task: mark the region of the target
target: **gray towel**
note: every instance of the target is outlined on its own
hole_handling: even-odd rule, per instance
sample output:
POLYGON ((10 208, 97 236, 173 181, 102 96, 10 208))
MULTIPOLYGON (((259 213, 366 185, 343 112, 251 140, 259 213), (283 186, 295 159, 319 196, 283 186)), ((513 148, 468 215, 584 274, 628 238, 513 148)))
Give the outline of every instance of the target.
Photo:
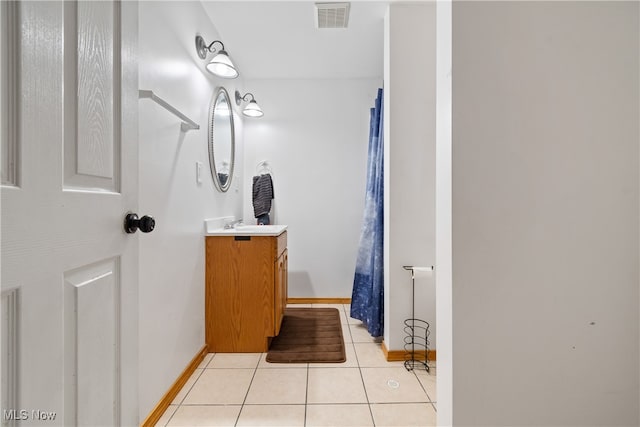
POLYGON ((272 202, 274 196, 273 183, 270 173, 257 176, 253 176, 253 187, 252 191, 253 195, 253 200, 254 216, 257 218, 262 215, 270 213, 272 202))

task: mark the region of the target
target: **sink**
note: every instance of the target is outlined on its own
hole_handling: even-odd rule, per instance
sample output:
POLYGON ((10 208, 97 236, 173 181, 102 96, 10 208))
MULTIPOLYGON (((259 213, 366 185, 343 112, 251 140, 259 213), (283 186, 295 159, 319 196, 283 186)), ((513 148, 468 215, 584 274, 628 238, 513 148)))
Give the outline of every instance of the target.
POLYGON ((236 231, 245 232, 252 232, 259 233, 268 232, 272 231, 276 229, 281 226, 273 225, 246 225, 242 224, 240 225, 236 225, 235 228, 236 231))
POLYGON ((211 228, 209 223, 207 223, 206 230, 206 235, 208 236, 251 235, 257 235, 276 236, 282 233, 287 227, 286 225, 237 225, 233 228, 228 229, 222 228, 211 228))

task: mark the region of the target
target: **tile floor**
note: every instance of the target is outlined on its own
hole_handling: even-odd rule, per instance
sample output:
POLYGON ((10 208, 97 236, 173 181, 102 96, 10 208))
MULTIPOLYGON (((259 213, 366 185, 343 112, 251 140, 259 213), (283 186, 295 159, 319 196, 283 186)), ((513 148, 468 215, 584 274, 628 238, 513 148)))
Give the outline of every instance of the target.
POLYGON ((436 370, 434 362, 430 374, 423 370, 407 371, 401 362, 386 362, 380 344, 371 338, 359 320, 349 318, 349 305, 328 305, 324 304, 298 305, 294 307, 334 307, 340 309, 347 357, 347 362, 340 364, 271 364, 265 361, 266 353, 236 354, 208 354, 156 425, 161 426, 242 426, 265 427, 270 426, 321 427, 385 427, 436 426, 436 370))

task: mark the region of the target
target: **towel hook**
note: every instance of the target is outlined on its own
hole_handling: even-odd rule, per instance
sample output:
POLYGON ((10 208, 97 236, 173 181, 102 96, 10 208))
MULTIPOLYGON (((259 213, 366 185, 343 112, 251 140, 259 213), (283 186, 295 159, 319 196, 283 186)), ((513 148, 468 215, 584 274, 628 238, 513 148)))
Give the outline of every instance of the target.
POLYGON ((271 173, 272 171, 269 163, 268 160, 262 160, 257 164, 256 168, 256 172, 257 174, 261 174, 263 172, 267 173, 271 173))

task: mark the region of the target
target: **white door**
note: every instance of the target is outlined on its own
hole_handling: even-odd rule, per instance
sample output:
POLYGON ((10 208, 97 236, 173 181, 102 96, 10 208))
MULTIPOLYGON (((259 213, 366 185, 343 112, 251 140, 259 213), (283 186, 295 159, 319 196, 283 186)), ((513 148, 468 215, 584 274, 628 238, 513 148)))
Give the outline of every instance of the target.
POLYGON ((2 425, 116 426, 137 424, 138 361, 137 340, 138 234, 127 234, 122 230, 125 213, 137 210, 137 3, 129 1, 39 2, 32 1, 2 2, 2 160, 1 236, 2 332, 2 425))

